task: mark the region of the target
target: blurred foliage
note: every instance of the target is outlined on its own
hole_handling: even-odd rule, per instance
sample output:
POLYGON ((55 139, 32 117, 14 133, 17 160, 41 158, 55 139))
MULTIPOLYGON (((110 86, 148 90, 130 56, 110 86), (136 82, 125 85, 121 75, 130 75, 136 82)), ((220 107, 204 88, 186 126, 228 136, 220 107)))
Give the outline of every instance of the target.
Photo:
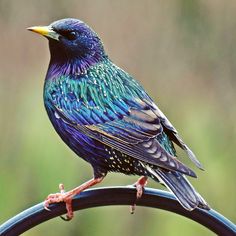
MULTIPOLYGON (((72 153, 62 142, 53 129, 44 110, 42 98, 43 82, 49 59, 49 54, 46 40, 26 31, 26 27, 50 23, 58 18, 71 17, 80 18, 94 28, 100 35, 111 58, 119 65, 139 80, 179 131, 182 136, 205 166, 206 172, 197 171, 199 178, 191 181, 212 207, 233 221, 236 221, 235 155, 236 128, 235 124, 236 112, 236 81, 235 77, 236 67, 236 20, 235 16, 236 2, 232 0, 226 2, 217 0, 183 0, 111 1, 105 0, 95 1, 71 0, 65 1, 37 0, 0 0, 0 25, 1 29, 0 42, 1 53, 0 82, 0 104, 1 108, 0 123, 1 132, 0 153, 0 199, 0 221, 2 222, 31 205, 43 200, 49 193, 57 191, 58 183, 63 182, 68 189, 76 186, 91 177, 92 173, 90 166, 72 153)), ((151 209, 137 208, 134 215, 130 215, 127 207, 109 207, 91 209, 77 213, 75 219, 68 224, 56 219, 36 227, 24 235, 116 235, 181 235, 213 235, 196 223, 170 213, 151 209)), ((134 182, 136 178, 110 173, 102 185, 125 185, 134 182)), ((160 185, 150 181, 148 185, 159 189, 160 185)), ((185 162, 192 166, 185 157, 185 162)))

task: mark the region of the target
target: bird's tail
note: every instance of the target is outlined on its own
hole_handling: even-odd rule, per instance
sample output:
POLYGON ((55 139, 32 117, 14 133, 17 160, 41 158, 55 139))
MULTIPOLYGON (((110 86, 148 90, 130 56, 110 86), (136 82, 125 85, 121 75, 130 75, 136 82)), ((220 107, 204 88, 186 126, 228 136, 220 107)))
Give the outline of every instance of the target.
POLYGON ((146 167, 147 169, 153 179, 163 184, 175 195, 177 199, 184 208, 190 211, 191 211, 198 207, 209 210, 210 208, 204 199, 195 190, 183 174, 177 172, 164 170, 165 169, 152 169, 151 167, 147 166, 146 167))

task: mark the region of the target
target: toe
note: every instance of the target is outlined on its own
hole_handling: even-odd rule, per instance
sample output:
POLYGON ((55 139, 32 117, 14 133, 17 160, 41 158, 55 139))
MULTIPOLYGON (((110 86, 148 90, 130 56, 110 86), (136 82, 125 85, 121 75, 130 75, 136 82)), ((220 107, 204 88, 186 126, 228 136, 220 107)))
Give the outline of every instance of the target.
POLYGON ((141 198, 143 193, 143 186, 141 185, 136 185, 137 192, 136 197, 137 195, 137 199, 141 198))
POLYGON ((130 206, 130 213, 133 214, 134 214, 136 206, 136 204, 134 204, 130 206))
POLYGON ((72 219, 74 215, 72 207, 72 200, 73 199, 69 198, 65 200, 64 200, 66 204, 67 213, 66 217, 67 215, 67 220, 71 220, 72 219))

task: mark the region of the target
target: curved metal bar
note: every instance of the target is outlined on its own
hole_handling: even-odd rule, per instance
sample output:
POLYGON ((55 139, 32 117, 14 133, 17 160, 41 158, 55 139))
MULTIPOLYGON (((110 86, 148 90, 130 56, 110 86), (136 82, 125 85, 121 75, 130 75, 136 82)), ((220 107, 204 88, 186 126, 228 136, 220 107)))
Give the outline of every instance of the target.
MULTIPOLYGON (((136 200, 136 188, 129 186, 125 187, 121 187, 99 188, 87 190, 76 196, 73 201, 73 207, 74 211, 93 207, 113 205, 131 205, 136 201, 136 205, 157 208, 173 212, 182 215, 199 223, 219 235, 236 236, 236 225, 217 212, 213 210, 208 211, 200 209, 196 209, 190 212, 186 210, 178 203, 173 194, 168 192, 150 188, 146 188, 142 198, 137 201, 136 200)), ((0 236, 14 236, 22 233, 43 222, 66 213, 65 203, 53 204, 49 207, 51 211, 44 210, 43 202, 36 205, 18 214, 0 226, 0 236)))

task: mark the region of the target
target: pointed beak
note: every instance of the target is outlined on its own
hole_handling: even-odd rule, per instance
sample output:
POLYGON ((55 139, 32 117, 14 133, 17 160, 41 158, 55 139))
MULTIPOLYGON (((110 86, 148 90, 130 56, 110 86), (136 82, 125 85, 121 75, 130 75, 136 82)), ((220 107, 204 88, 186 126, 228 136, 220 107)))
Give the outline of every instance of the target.
POLYGON ((59 37, 60 35, 56 32, 49 26, 33 26, 35 27, 31 27, 27 28, 27 30, 37 33, 44 36, 48 38, 51 38, 55 40, 59 41, 59 37))

